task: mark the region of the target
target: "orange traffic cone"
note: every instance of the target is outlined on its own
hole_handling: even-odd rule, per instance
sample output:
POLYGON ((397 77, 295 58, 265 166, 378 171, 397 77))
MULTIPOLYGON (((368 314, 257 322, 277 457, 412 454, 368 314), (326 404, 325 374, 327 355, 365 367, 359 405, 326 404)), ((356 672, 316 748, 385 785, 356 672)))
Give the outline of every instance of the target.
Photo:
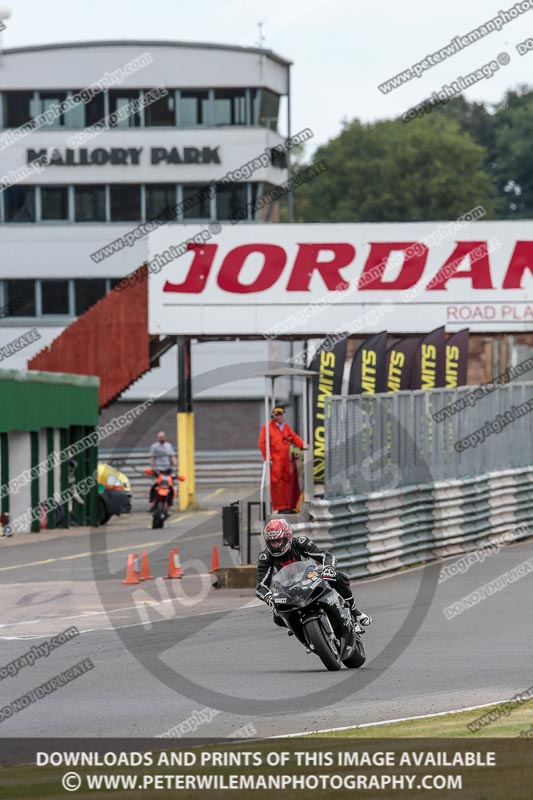
POLYGON ((139 556, 137 552, 133 553, 134 569, 135 576, 139 582, 141 579, 141 574, 139 562, 139 556))
POLYGON ((213 544, 212 557, 211 568, 209 569, 208 574, 212 574, 221 567, 220 565, 218 553, 217 546, 213 544))
POLYGON ((173 553, 174 566, 176 573, 176 577, 181 578, 183 577, 183 571, 181 565, 178 547, 175 547, 173 553))
POLYGON ((181 567, 180 562, 179 551, 177 547, 169 553, 168 570, 168 574, 164 577, 167 579, 181 579, 183 576, 183 571, 181 567))
POLYGON ((121 582, 125 585, 129 585, 138 584, 139 581, 135 573, 134 564, 134 558, 132 554, 128 555, 126 574, 125 579, 121 582))
POLYGON ((154 575, 151 575, 148 559, 147 551, 143 549, 142 554, 142 564, 140 578, 141 581, 146 580, 154 579, 154 575))

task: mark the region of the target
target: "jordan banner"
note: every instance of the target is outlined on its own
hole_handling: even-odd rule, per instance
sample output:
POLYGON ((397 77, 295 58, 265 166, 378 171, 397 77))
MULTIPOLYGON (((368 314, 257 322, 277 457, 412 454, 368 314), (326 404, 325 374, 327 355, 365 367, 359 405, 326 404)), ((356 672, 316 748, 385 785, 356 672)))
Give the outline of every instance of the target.
POLYGON ((346 339, 344 338, 329 349, 319 349, 312 359, 309 369, 320 373, 313 377, 312 421, 313 429, 313 478, 315 483, 323 483, 325 474, 325 398, 330 395, 338 395, 342 393, 342 385, 346 354, 346 339))
POLYGON ((466 328, 449 337, 446 343, 446 364, 445 387, 449 388, 466 385, 467 381, 468 348, 469 344, 469 329, 466 328))
POLYGON ((369 338, 361 344, 352 362, 349 379, 348 394, 373 394, 387 391, 387 332, 384 331, 369 338))
POLYGON ((420 342, 418 337, 404 338, 392 346, 387 350, 386 367, 386 391, 393 392, 409 389, 411 385, 411 375, 413 368, 414 358, 420 342))
POLYGON ((446 362, 446 339, 444 325, 428 333, 420 342, 418 349, 416 350, 411 378, 411 389, 416 390, 421 389, 425 390, 445 386, 446 362))

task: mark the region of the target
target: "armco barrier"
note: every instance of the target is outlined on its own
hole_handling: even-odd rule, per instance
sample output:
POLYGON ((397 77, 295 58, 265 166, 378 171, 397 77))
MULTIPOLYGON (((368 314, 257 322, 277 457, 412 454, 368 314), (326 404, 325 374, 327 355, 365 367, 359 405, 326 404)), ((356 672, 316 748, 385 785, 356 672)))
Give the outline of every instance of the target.
POLYGON ((312 521, 295 525, 295 531, 308 535, 334 553, 338 560, 338 566, 352 578, 377 574, 486 546, 504 533, 519 531, 518 540, 533 534, 533 466, 519 469, 496 472, 472 478, 406 487, 363 495, 312 501, 310 510, 312 521))

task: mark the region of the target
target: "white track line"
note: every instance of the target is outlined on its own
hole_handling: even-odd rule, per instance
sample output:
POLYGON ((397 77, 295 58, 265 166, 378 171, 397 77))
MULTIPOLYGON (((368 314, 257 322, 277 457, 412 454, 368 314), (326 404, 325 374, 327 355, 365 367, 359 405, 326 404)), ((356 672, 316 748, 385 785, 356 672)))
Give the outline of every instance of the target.
POLYGON ((299 737, 322 733, 331 733, 341 731, 381 726, 384 725, 443 716, 456 713, 460 713, 489 707, 505 701, 499 700, 488 703, 482 704, 464 708, 446 711, 408 717, 387 720, 356 725, 351 725, 340 727, 309 731, 266 737, 270 739, 299 737))

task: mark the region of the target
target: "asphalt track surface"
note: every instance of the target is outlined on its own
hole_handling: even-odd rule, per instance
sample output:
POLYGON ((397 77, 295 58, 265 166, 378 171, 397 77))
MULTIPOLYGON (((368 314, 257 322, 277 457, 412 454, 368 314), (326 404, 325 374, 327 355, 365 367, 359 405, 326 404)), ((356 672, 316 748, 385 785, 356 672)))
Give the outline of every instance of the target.
MULTIPOLYGON (((73 624, 82 634, 0 682, 0 708, 87 657, 93 661, 94 669, 0 723, 0 737, 53 736, 80 737, 126 736, 147 737, 160 735, 208 706, 218 711, 194 731, 195 736, 228 737, 243 725, 253 725, 258 737, 324 729, 449 710, 508 699, 533 685, 532 572, 448 621, 442 609, 533 556, 533 540, 508 545, 463 573, 438 584, 438 574, 443 562, 389 576, 352 583, 359 605, 373 615, 374 623, 364 635, 368 661, 362 669, 327 673, 317 658, 272 624, 268 609, 248 590, 214 590, 207 568, 213 543, 220 545, 220 495, 208 496, 202 512, 177 517, 162 531, 149 531, 149 515, 137 514, 109 525, 108 533, 75 533, 0 547, 0 591, 3 613, 0 625, 0 668, 73 624), (153 575, 163 575, 169 548, 178 543, 187 577, 182 581, 156 581, 136 587, 121 586, 127 551, 148 543, 153 575)), ((223 562, 230 563, 228 550, 221 550, 223 562)))

